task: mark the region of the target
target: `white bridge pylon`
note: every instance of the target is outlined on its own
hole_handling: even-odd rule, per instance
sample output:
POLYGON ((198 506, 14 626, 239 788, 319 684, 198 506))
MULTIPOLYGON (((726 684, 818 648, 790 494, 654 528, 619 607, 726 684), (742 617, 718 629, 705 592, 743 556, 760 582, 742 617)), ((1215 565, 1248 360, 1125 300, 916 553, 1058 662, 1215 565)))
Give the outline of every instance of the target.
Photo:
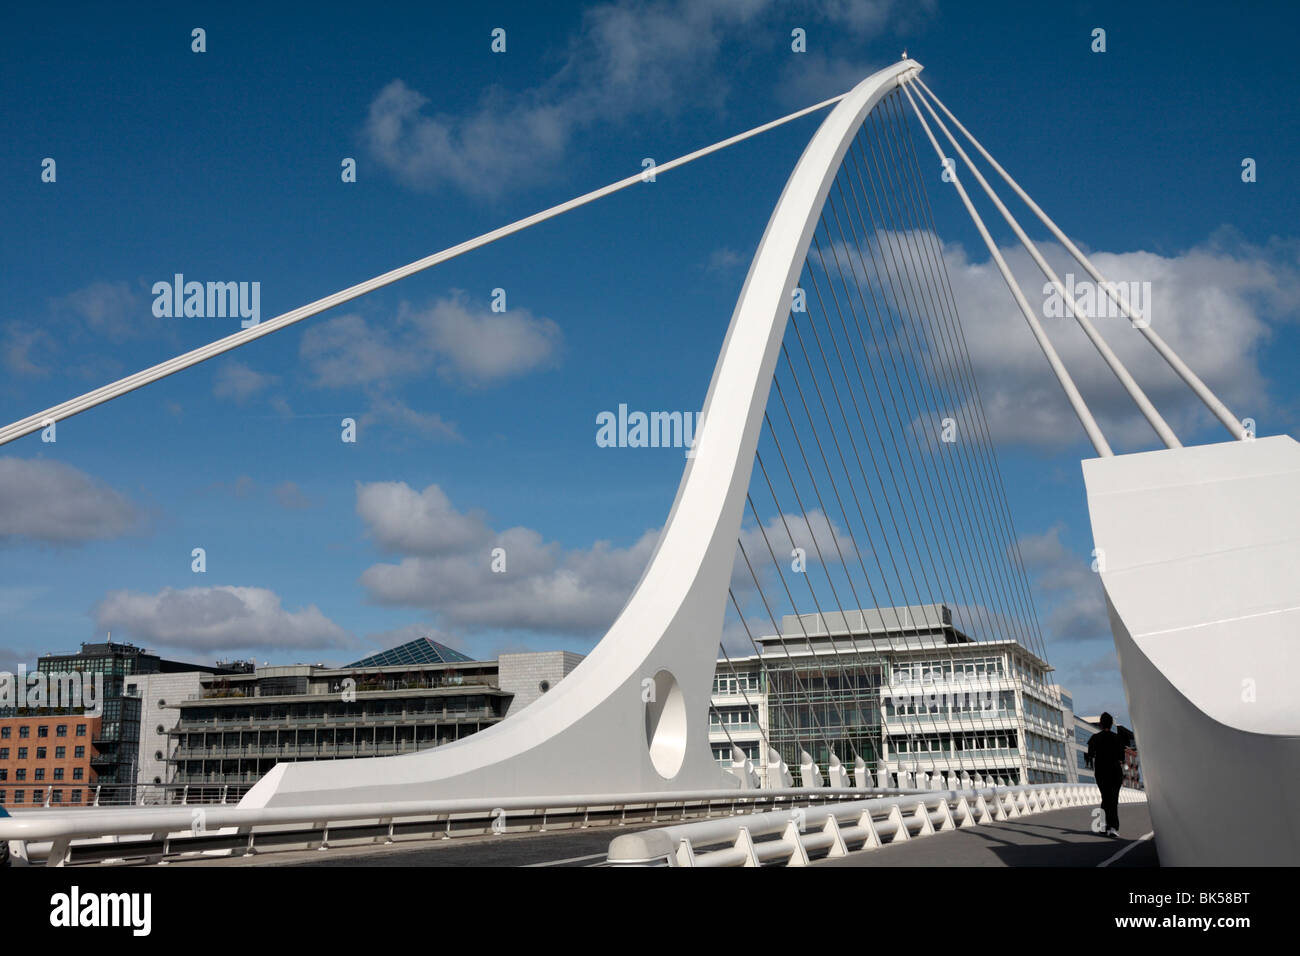
POLYGON ((708 742, 710 700, 730 576, 769 390, 790 311, 791 298, 825 199, 847 149, 873 106, 922 66, 908 59, 868 77, 842 98, 821 124, 791 174, 752 261, 717 362, 703 410, 703 424, 657 548, 630 599, 600 642, 572 673, 524 711, 466 739, 410 755, 277 765, 245 796, 240 806, 281 806, 378 800, 560 794, 573 792, 576 779, 584 791, 661 792, 741 786, 740 780, 718 767, 708 742))

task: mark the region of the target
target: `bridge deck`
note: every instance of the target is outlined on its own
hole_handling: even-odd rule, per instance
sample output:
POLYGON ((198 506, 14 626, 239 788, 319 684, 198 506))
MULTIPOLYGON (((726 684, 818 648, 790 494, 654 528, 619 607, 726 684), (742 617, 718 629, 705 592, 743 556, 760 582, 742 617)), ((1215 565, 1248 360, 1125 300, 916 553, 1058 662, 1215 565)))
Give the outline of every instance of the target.
POLYGON ((1005 867, 1048 866, 1097 867, 1124 850, 1124 854, 1106 865, 1149 867, 1159 865, 1154 840, 1148 839, 1126 850, 1134 842, 1152 831, 1146 803, 1125 804, 1120 807, 1120 838, 1109 838, 1091 832, 1092 807, 1074 807, 1041 813, 1015 820, 962 829, 835 859, 816 861, 817 866, 966 866, 1005 867))

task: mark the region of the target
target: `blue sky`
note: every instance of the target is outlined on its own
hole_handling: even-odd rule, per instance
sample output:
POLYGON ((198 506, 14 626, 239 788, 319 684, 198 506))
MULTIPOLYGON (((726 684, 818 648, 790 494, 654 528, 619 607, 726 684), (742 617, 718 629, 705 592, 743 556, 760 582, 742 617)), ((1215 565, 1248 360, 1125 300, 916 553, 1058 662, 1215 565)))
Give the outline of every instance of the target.
MULTIPOLYGON (((926 82, 1110 275, 1154 283, 1157 327, 1260 434, 1297 433, 1298 247, 1291 159, 1300 153, 1294 11, 1270 5, 1124 4, 1017 5, 976 12, 969 3, 664 3, 413 5, 372 15, 349 4, 274 11, 251 5, 26 8, 8 12, 0 44, 5 136, 1 137, 0 416, 6 423, 239 328, 236 319, 153 317, 151 285, 178 272, 198 281, 260 281, 263 319, 576 194, 842 91, 907 50, 926 65, 926 82), (808 53, 790 51, 792 28, 807 30, 808 53), (1256 159, 1259 181, 1242 183, 1242 158, 1256 159), (357 160, 357 182, 340 181, 343 158, 357 160), (191 52, 192 28, 206 29, 206 53, 191 52), (494 27, 506 29, 506 53, 489 50, 494 27), (1106 29, 1107 52, 1091 52, 1093 28, 1106 29), (57 182, 41 182, 43 158, 56 160, 57 182)), ((594 416, 604 409, 699 409, 748 262, 785 179, 817 122, 812 116, 406 281, 60 424, 56 444, 30 435, 0 452, 0 668, 112 632, 185 660, 343 661, 424 632, 478 656, 519 647, 589 649, 636 580, 671 504, 683 464, 680 450, 597 448, 594 416), (484 597, 466 563, 501 539, 520 570, 509 601, 484 597), (360 422, 359 442, 340 442, 341 418, 360 422), (506 290, 507 313, 488 311, 494 288, 506 290), (194 547, 206 549, 207 573, 191 572, 194 547)), ((1078 461, 1090 453, 954 197, 929 184, 1053 661, 1084 711, 1124 707, 1095 577, 1078 461)), ((1063 351, 1081 364, 1080 383, 1120 451, 1156 445, 1070 329, 1054 327, 1063 351)), ((1116 345, 1187 442, 1225 437, 1150 356, 1116 345)), ((1028 291, 1038 288, 1027 259, 1010 256, 1028 291)))

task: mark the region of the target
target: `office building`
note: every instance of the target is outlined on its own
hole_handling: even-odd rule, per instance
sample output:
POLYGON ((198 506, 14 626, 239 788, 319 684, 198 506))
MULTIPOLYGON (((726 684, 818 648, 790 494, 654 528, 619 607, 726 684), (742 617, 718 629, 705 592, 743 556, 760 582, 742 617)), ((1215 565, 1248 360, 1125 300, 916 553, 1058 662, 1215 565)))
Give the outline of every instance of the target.
POLYGON ((436 641, 421 638, 340 667, 318 665, 264 666, 244 674, 200 675, 197 692, 177 702, 179 720, 166 732, 172 744, 164 750, 170 772, 163 776, 171 790, 203 788, 205 797, 221 791, 234 800, 279 762, 391 755, 417 751, 459 740, 494 724, 542 696, 577 665, 582 656, 567 652, 504 654, 495 661, 477 661, 436 641))
POLYGON ((1051 667, 1032 651, 1009 637, 976 642, 954 626, 950 608, 940 604, 784 617, 780 634, 756 638, 760 653, 718 661, 713 691, 710 742, 718 762, 730 766, 733 743, 748 755, 762 779, 767 778, 768 746, 776 749, 789 767, 796 771, 806 749, 825 773, 832 750, 850 768, 856 755, 862 756, 875 777, 882 768, 890 773, 970 774, 1014 784, 1068 781, 1070 754, 1059 689, 1050 680, 1051 667))

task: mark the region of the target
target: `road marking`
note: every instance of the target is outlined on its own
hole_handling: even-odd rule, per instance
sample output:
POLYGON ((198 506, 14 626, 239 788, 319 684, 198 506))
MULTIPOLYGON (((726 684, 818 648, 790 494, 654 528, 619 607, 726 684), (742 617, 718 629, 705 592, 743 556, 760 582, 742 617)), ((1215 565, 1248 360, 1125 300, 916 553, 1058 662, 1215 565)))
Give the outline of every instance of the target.
POLYGON ((540 867, 557 866, 572 863, 583 862, 596 859, 606 859, 607 853, 603 852, 594 854, 566 859, 524 865, 527 867, 540 867))
POLYGON ((1098 867, 1105 867, 1118 860, 1135 847, 1144 842, 1152 838, 1154 834, 1152 831, 1133 841, 1104 861, 1098 864, 1098 867))

